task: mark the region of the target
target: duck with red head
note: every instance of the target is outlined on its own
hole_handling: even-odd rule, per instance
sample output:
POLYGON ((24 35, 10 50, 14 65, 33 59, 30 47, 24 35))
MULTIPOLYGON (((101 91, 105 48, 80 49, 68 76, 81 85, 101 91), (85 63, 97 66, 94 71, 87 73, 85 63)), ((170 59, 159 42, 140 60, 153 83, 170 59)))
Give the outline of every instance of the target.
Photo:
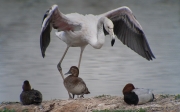
POLYGON ((128 104, 135 104, 133 105, 143 104, 148 102, 153 101, 154 97, 154 95, 151 91, 150 89, 139 88, 135 88, 133 84, 132 83, 128 83, 123 89, 123 92, 122 90, 124 97, 124 101, 128 104))
POLYGON ((31 89, 31 86, 28 80, 25 80, 22 86, 23 91, 22 92, 20 95, 20 100, 23 105, 27 105, 34 104, 38 105, 41 104, 42 100, 42 94, 37 90, 31 89))
MULTIPOLYGON (((82 78, 78 77, 79 75, 79 70, 76 66, 72 66, 70 69, 65 75, 69 75, 68 74, 70 75, 64 79, 64 85, 68 92, 72 93, 74 99, 74 95, 81 95, 82 98, 84 94, 88 94, 90 93, 85 83, 82 78)), ((71 99, 71 96, 68 97, 71 99)))

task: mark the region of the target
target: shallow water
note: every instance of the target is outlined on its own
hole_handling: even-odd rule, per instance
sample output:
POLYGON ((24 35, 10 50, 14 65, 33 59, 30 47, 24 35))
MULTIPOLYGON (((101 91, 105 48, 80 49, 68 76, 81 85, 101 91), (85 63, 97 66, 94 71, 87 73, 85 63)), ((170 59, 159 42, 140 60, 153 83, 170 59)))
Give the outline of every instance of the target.
MULTIPOLYGON (((131 9, 143 28, 151 48, 156 57, 156 59, 152 61, 148 61, 141 57, 124 45, 117 39, 114 47, 110 47, 110 38, 107 36, 105 45, 99 50, 95 49, 90 46, 87 46, 84 52, 80 70, 80 77, 84 79, 91 93, 90 95, 85 95, 85 97, 97 96, 103 94, 118 95, 122 95, 122 89, 126 83, 132 82, 136 87, 151 88, 155 94, 161 94, 165 93, 172 94, 176 94, 180 93, 179 84, 180 86, 180 68, 180 7, 180 0, 154 0, 148 1, 138 0, 134 1, 128 0, 124 1, 116 0, 99 1, 98 3, 94 0, 85 1, 81 0, 76 1, 46 0, 1 0, 0 5, 0 86, 0 101, 19 101, 19 95, 23 89, 21 87, 24 80, 29 80, 32 87, 41 91, 43 95, 43 100, 58 99, 68 99, 67 91, 64 88, 62 79, 56 67, 67 45, 57 38, 56 38, 53 30, 51 34, 51 42, 46 52, 46 57, 42 59, 39 42, 40 29, 43 15, 50 6, 54 4, 58 4, 61 11, 66 14, 67 13, 76 12, 84 14, 89 13, 96 14, 100 14, 105 12, 125 5, 131 8, 131 9)), ((77 65, 79 57, 80 49, 78 48, 70 48, 62 64, 63 72, 67 72, 72 65, 77 65)))

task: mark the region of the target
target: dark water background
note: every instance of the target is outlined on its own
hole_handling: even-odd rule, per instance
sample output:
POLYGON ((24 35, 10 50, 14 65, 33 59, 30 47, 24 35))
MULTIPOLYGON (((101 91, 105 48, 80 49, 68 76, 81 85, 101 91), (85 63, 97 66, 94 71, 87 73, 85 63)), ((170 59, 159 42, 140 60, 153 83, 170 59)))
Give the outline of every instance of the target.
MULTIPOLYGON (((104 94, 117 95, 122 96, 122 89, 126 83, 132 82, 136 87, 140 87, 153 89, 153 92, 157 94, 176 94, 180 93, 179 84, 180 86, 180 0, 151 0, 147 1, 141 0, 106 0, 101 1, 93 0, 78 0, 74 1, 66 0, 1 0, 0 3, 0 101, 19 101, 19 95, 23 89, 21 87, 24 80, 29 80, 32 87, 41 91, 43 95, 43 100, 58 99, 68 99, 67 91, 64 88, 62 79, 56 67, 67 45, 57 38, 56 38, 53 30, 51 34, 51 42, 46 52, 46 57, 43 59, 40 52, 39 38, 41 27, 42 18, 46 10, 53 4, 58 4, 61 12, 65 13, 77 12, 83 14, 100 14, 105 12, 125 5, 130 7, 139 22, 142 26, 146 35, 151 48, 156 57, 156 59, 152 61, 147 61, 125 46, 117 39, 114 47, 110 47, 110 38, 107 36, 105 45, 99 50, 97 50, 88 45, 84 52, 80 72, 80 77, 84 79, 91 93, 90 95, 85 95, 85 97, 89 97, 104 94)), ((79 48, 70 48, 62 64, 63 72, 67 72, 72 65, 78 65, 78 62, 80 50, 79 48)))

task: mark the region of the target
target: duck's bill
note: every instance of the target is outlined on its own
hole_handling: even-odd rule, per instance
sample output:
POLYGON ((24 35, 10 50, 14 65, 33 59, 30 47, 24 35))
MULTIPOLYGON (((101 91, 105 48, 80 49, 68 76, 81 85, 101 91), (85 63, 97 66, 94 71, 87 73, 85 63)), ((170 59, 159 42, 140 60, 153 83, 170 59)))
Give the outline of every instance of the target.
POLYGON ((71 73, 69 70, 68 72, 63 75, 70 75, 71 73))

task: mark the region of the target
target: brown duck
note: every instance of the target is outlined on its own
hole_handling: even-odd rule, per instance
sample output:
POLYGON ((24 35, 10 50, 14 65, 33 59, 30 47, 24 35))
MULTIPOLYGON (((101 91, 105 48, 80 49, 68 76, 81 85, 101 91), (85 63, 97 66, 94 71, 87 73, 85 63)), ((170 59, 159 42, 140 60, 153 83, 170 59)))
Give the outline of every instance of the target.
MULTIPOLYGON (((75 66, 72 66, 70 69, 65 75, 70 74, 69 76, 64 79, 64 85, 68 92, 72 93, 74 99, 74 95, 82 95, 79 97, 83 97, 84 94, 88 94, 90 93, 84 81, 79 76, 78 78, 79 73, 79 69, 75 66)), ((69 96, 70 98, 72 97, 70 96, 69 96)))
POLYGON ((22 92, 20 95, 20 100, 23 105, 24 105, 37 104, 35 105, 41 104, 42 100, 42 94, 37 90, 31 89, 31 85, 30 85, 29 81, 25 80, 22 86, 23 91, 22 92))

